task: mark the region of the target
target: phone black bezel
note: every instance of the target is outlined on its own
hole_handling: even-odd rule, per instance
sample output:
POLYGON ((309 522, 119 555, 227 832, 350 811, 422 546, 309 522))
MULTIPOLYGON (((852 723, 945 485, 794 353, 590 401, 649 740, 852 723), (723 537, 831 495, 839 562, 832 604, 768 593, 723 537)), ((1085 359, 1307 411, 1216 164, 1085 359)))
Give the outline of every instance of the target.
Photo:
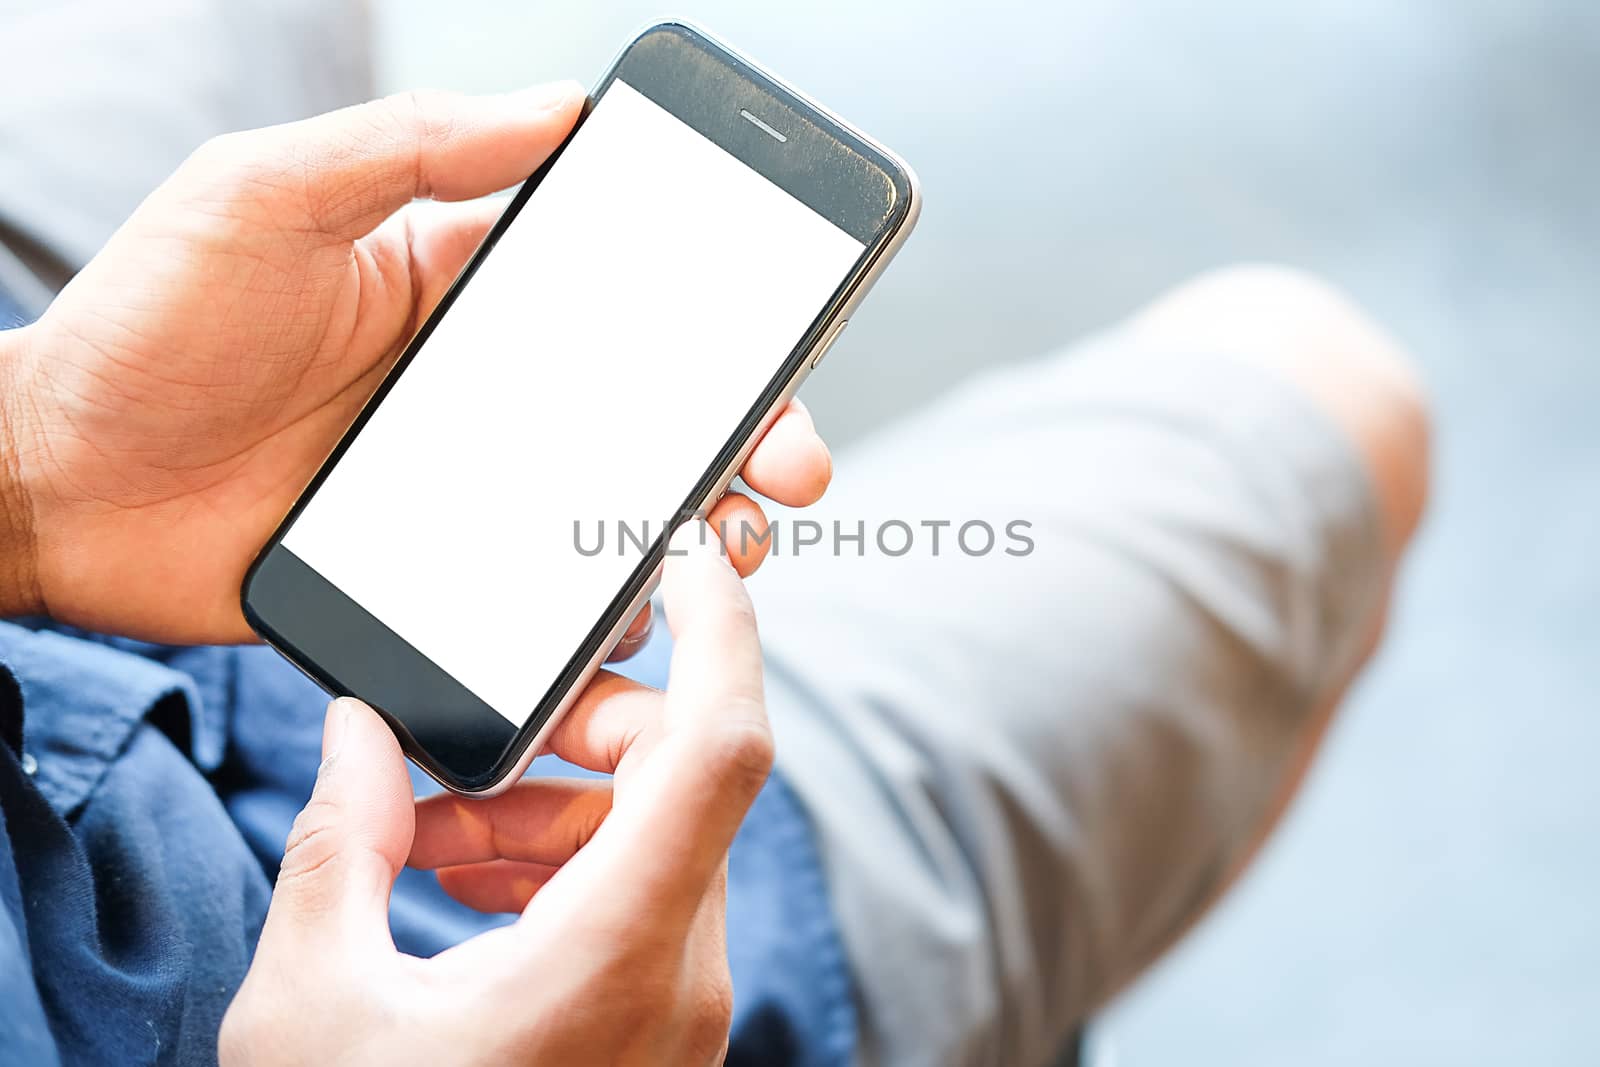
POLYGON ((560 156, 611 84, 619 78, 865 244, 863 253, 694 487, 667 530, 704 501, 823 336, 867 279, 912 211, 913 181, 902 165, 861 136, 720 43, 685 23, 667 22, 649 28, 625 48, 586 101, 577 127, 544 164, 522 184, 485 239, 253 562, 240 589, 244 614, 257 633, 331 693, 365 699, 390 723, 408 754, 443 785, 465 794, 490 790, 509 774, 665 558, 665 533, 657 539, 519 729, 281 545, 281 540, 560 156), (782 144, 738 114, 744 108, 787 133, 782 144))

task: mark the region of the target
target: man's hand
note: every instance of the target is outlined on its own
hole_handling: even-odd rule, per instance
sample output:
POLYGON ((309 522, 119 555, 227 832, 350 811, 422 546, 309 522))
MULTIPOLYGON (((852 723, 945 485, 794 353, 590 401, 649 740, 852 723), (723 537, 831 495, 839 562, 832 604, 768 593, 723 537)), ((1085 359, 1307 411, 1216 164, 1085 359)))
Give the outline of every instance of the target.
POLYGON ((555 734, 552 749, 574 763, 615 774, 613 781, 531 780, 488 802, 437 796, 414 806, 403 760, 391 733, 371 711, 349 699, 334 702, 325 727, 325 758, 312 799, 294 826, 256 957, 222 1027, 219 1058, 229 1067, 241 1064, 721 1064, 732 1006, 724 923, 726 853, 736 830, 771 769, 772 745, 762 694, 760 650, 748 595, 699 523, 680 530, 664 576, 665 603, 676 642, 667 694, 607 675, 589 689, 555 734), (435 868, 453 896, 484 910, 521 911, 518 920, 425 960, 397 953, 388 930, 388 898, 395 876, 408 857, 412 865, 435 868))
MULTIPOLYGON (((536 169, 572 127, 584 97, 580 86, 564 83, 497 97, 420 94, 400 96, 287 125, 218 138, 202 147, 143 205, 32 327, 0 334, 0 614, 42 613, 86 627, 173 642, 235 641, 248 638, 237 591, 250 561, 479 242, 502 207, 496 203, 412 204, 415 197, 460 202, 512 185, 536 169)), ((828 454, 798 405, 776 422, 743 471, 751 487, 787 504, 807 504, 819 497, 830 473, 828 454)), ((730 493, 711 520, 764 528, 760 510, 750 499, 730 493)), ((734 554, 740 572, 752 570, 760 558, 734 554)))

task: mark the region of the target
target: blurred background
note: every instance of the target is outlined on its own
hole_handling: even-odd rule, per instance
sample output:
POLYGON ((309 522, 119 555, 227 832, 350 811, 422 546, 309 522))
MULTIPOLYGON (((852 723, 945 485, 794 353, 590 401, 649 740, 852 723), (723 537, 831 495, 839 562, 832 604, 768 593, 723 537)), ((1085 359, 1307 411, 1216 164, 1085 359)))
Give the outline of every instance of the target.
MULTIPOLYGON (((1600 1064, 1600 5, 1593 0, 813 0, 805 5, 683 0, 672 12, 635 2, 371 0, 378 90, 429 87, 505 89, 563 75, 592 82, 630 35, 663 12, 700 22, 900 151, 921 172, 927 205, 917 233, 805 392, 822 429, 848 464, 848 442, 984 365, 1033 356, 1119 317, 1189 274, 1236 260, 1281 260, 1323 274, 1350 292, 1414 351, 1433 390, 1438 421, 1436 496, 1404 580, 1388 640, 1337 723, 1303 791, 1274 839, 1224 904, 1099 1021, 1108 1054, 1097 1063, 1242 1066, 1600 1064)), ((149 0, 136 6, 71 0, 0 5, 19 41, 0 68, 0 184, 11 225, 48 218, 63 262, 81 262, 219 115, 248 116, 254 124, 319 107, 366 76, 359 19, 322 33, 332 0, 149 0), (203 8, 237 15, 232 50, 197 48, 181 29, 203 8), (96 78, 62 76, 70 49, 92 57, 96 78), (13 131, 70 127, 76 136, 24 138, 13 131)))
MULTIPOLYGON (((1436 397, 1439 448, 1434 507, 1402 587, 1387 647, 1338 722, 1299 799, 1252 871, 1212 917, 1106 1014, 1101 1027, 1118 1065, 1582 1064, 1600 1062, 1600 243, 1600 6, 1586 0, 1220 0, 1208 4, 1081 0, 1065 3, 814 0, 805 6, 686 0, 674 12, 703 23, 896 149, 918 169, 928 195, 920 229, 805 392, 820 424, 840 446, 982 365, 1034 355, 1115 318, 1186 275, 1230 260, 1270 258, 1313 269, 1346 288, 1416 353, 1436 397)), ((592 81, 633 31, 663 12, 653 4, 524 2, 385 0, 375 5, 379 87, 505 88, 560 74, 592 81)))

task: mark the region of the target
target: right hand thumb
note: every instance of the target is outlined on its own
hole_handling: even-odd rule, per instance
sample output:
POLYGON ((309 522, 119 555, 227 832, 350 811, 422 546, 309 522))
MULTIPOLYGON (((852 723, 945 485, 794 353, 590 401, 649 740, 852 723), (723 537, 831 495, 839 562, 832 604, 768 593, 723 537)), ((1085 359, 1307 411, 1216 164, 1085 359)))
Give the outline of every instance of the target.
POLYGON ((390 888, 410 851, 414 830, 414 799, 403 756, 392 733, 375 712, 355 699, 342 698, 330 703, 324 728, 323 759, 312 796, 291 829, 261 942, 309 935, 324 949, 335 941, 375 940, 392 944, 387 923, 390 888))

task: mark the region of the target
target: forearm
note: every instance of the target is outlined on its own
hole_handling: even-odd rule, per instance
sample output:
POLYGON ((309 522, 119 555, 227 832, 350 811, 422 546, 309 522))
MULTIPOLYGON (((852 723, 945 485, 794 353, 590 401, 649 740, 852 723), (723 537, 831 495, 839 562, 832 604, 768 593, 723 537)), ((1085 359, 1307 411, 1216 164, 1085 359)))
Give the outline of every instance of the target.
POLYGON ((27 404, 18 382, 23 350, 29 336, 28 327, 0 331, 0 618, 39 612, 41 608, 36 561, 37 529, 22 474, 24 467, 21 448, 26 438, 23 428, 27 404))

